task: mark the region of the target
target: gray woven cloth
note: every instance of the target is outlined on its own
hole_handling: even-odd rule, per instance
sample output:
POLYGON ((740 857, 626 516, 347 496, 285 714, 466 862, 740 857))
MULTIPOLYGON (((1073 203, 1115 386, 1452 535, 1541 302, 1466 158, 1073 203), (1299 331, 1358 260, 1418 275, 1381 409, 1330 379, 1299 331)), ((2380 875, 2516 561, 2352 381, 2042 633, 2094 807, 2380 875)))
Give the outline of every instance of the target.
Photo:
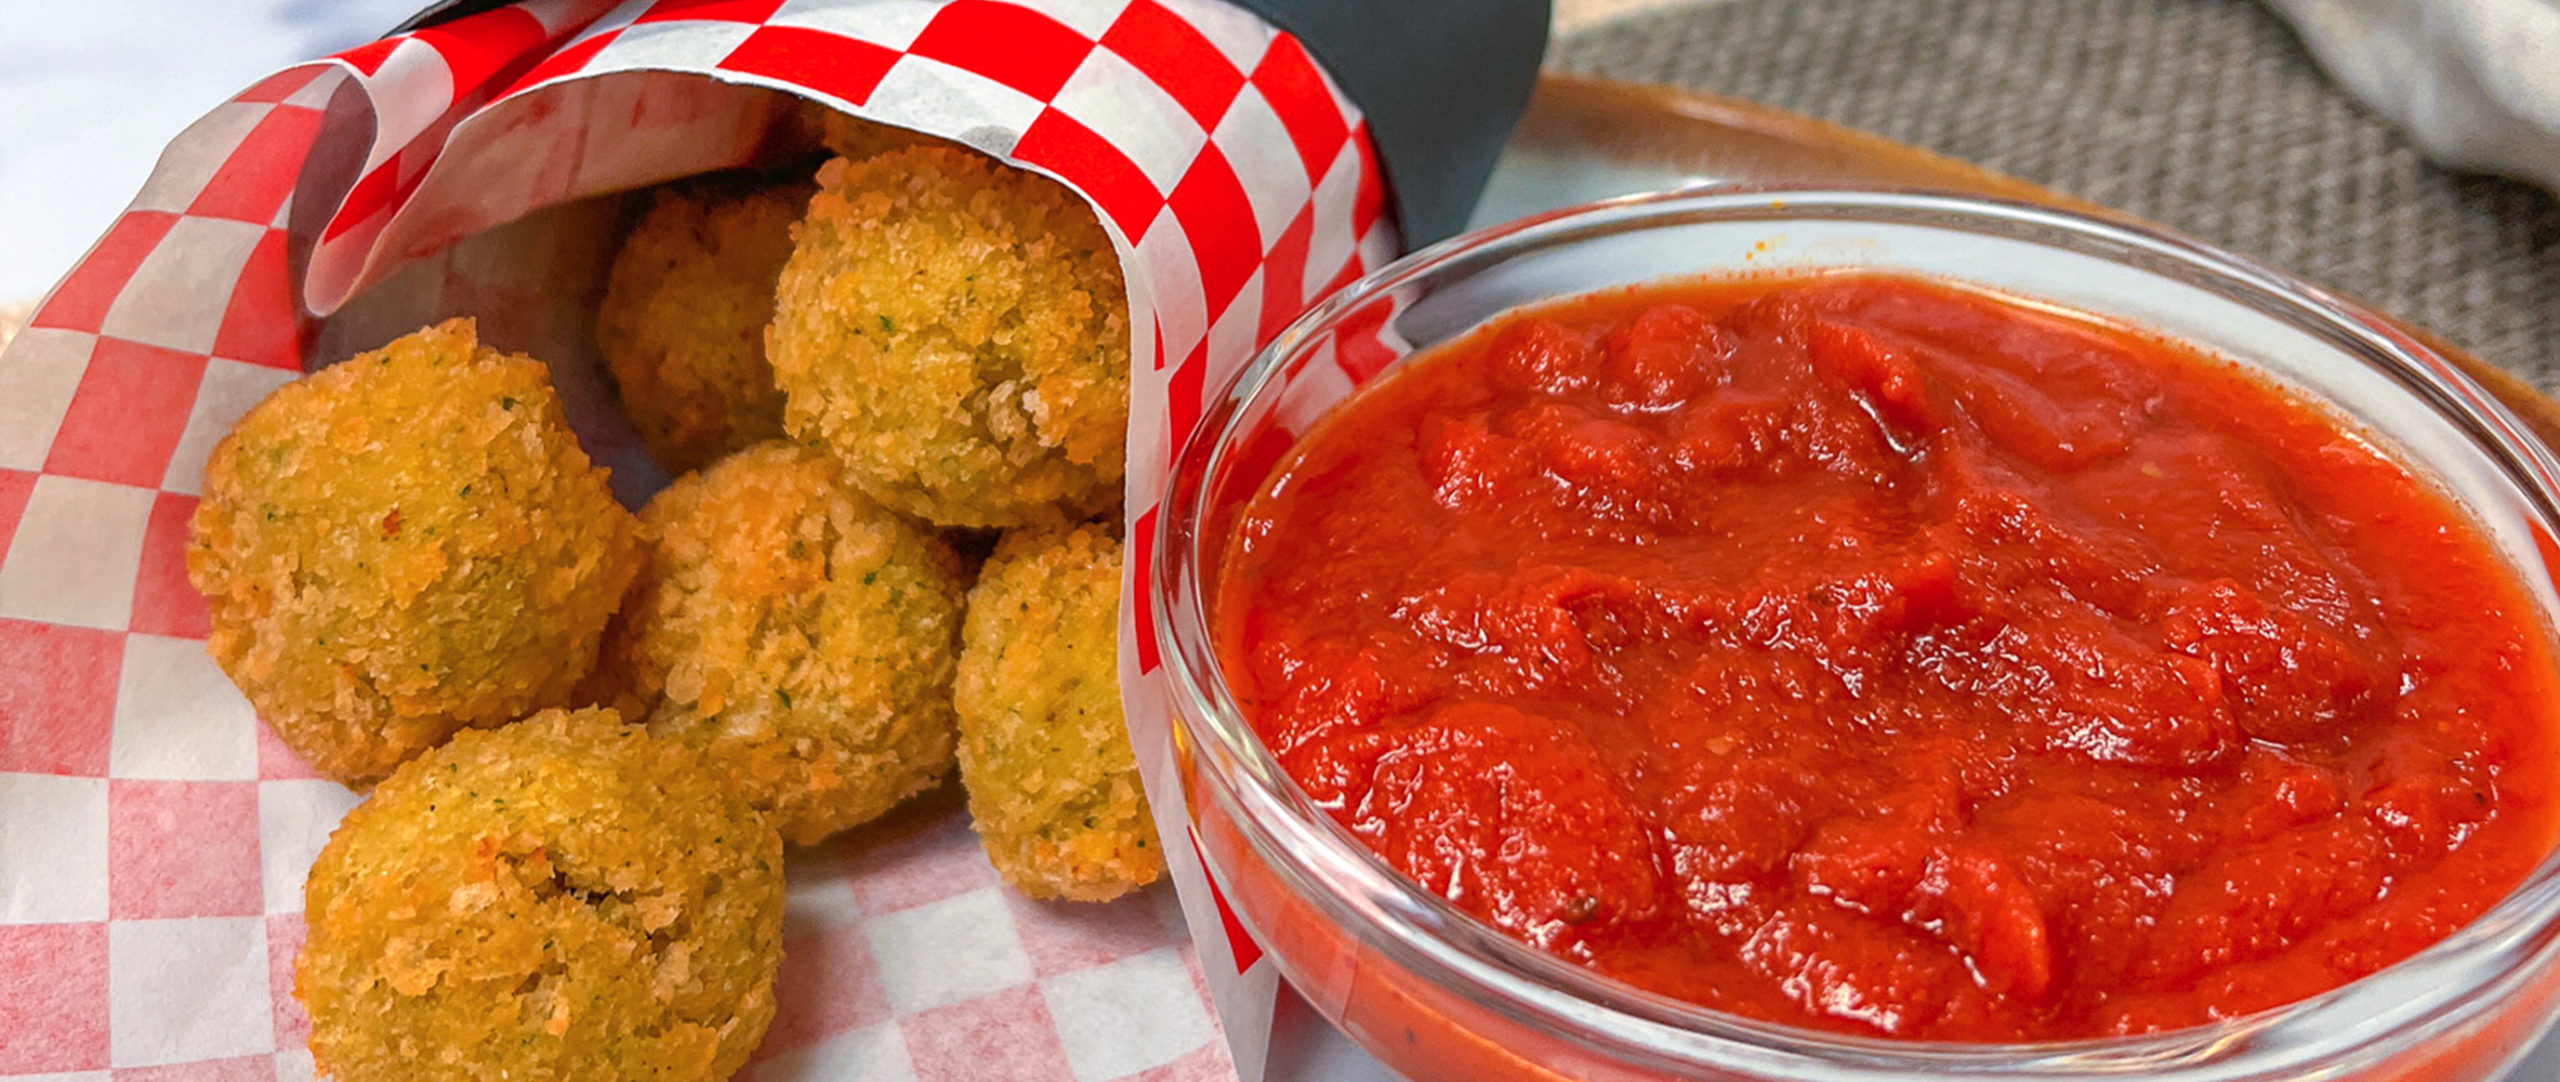
POLYGON ((2446 336, 2551 391, 2560 391, 2560 202, 2519 182, 2447 172, 2424 161, 2409 141, 2328 82, 2283 23, 2248 0, 1726 0, 1603 23, 1557 43, 1551 62, 1571 72, 1670 84, 1756 101, 1865 129, 2149 218, 2343 291, 2446 336))

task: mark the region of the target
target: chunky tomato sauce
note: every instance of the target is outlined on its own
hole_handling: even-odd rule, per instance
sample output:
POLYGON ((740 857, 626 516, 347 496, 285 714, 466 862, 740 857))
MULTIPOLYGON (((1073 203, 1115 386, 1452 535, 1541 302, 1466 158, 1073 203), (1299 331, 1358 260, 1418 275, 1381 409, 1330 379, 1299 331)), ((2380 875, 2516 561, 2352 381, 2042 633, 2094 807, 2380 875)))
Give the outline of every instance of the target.
POLYGON ((1590 298, 1507 318, 1364 389, 1303 438, 1238 523, 1213 608, 1226 674, 1269 746, 1317 804, 1412 879, 1519 939, 1641 987, 1758 1019, 1926 1040, 2042 1040, 2159 1031, 2260 1010, 2336 986, 2407 956, 2476 916, 2519 881, 2552 845, 2553 683, 2548 641, 2514 575, 2449 500, 2323 414, 2208 358, 2142 336, 1923 281, 1864 275, 1686 284, 1590 298))

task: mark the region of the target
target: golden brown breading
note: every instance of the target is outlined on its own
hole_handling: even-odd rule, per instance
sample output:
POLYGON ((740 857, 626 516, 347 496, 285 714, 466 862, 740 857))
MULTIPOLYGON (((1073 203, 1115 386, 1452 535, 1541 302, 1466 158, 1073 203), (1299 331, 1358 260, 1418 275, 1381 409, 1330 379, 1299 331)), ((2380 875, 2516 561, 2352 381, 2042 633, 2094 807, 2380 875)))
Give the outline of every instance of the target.
POLYGON ((783 907, 782 844, 772 827, 717 780, 688 748, 650 736, 607 711, 551 711, 494 731, 468 732, 400 768, 336 829, 305 880, 307 939, 297 960, 295 990, 312 1019, 310 1046, 319 1071, 342 1082, 479 1082, 485 1080, 725 1082, 757 1045, 773 1015, 783 907))
POLYGON ((629 416, 650 453, 672 474, 692 470, 737 449, 781 435, 783 400, 764 352, 763 333, 772 316, 774 285, 791 249, 790 230, 815 188, 804 183, 751 188, 736 184, 699 183, 658 189, 650 206, 617 253, 597 320, 596 341, 629 416))
POLYGON ((656 543, 609 650, 623 692, 616 702, 657 733, 695 744, 761 808, 770 809, 785 839, 804 845, 871 818, 938 782, 951 769, 954 737, 950 692, 964 586, 957 558, 939 538, 844 486, 836 463, 819 452, 775 441, 749 449, 675 482, 642 512, 656 543))
POLYGON ((1034 897, 1102 901, 1155 881, 1164 862, 1125 728, 1118 683, 1117 650, 1120 544, 1095 524, 1066 529, 1014 531, 1005 535, 970 593, 955 695, 961 735, 958 759, 974 823, 990 859, 1009 885, 1034 897))
POLYGON ((480 346, 471 320, 434 326, 280 388, 247 413, 211 453, 187 559, 190 580, 210 601, 212 655, 283 739, 323 775, 353 785, 367 785, 462 727, 500 724, 563 703, 592 665, 601 633, 642 559, 637 527, 568 430, 544 365, 480 346))
POLYGON ((1087 207, 1058 183, 954 148, 912 147, 826 165, 782 276, 767 349, 786 399, 786 428, 803 441, 820 441, 846 463, 848 476, 883 504, 948 527, 1061 523, 1090 515, 1116 500, 1123 470, 1128 388, 1128 323, 1120 269, 1107 237, 1087 207))

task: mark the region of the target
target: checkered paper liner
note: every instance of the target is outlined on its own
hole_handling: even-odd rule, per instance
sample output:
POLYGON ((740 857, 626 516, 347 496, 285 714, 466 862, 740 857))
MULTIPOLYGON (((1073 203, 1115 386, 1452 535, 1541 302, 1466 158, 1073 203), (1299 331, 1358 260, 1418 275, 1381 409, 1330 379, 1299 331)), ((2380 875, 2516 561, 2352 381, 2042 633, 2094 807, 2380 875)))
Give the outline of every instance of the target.
MULTIPOLYGON (((1133 326, 1129 506, 1132 566, 1152 547, 1156 494, 1174 446, 1200 416, 1201 396, 1314 297, 1392 257, 1396 240, 1362 118, 1301 45, 1251 15, 1208 0, 533 0, 281 71, 211 112, 172 143, 143 191, 0 355, 0 1076, 185 1082, 308 1078, 307 1021, 289 994, 305 869, 355 795, 314 775, 266 729, 203 651, 207 610, 185 580, 182 554, 207 452, 238 416, 281 382, 447 315, 475 314, 491 342, 549 359, 582 439, 630 501, 664 483, 613 406, 587 333, 628 188, 754 161, 803 99, 958 141, 1063 180, 1093 203, 1123 257, 1133 326)), ((1204 1079, 1259 1076, 1277 982, 1186 846, 1161 703, 1136 693, 1129 718, 1166 839, 1173 883, 1103 907, 1038 904, 1001 889, 948 791, 791 861, 780 1015, 746 1075, 756 1079, 1204 1079)), ((1152 678, 1155 658, 1123 616, 1123 686, 1152 678)))

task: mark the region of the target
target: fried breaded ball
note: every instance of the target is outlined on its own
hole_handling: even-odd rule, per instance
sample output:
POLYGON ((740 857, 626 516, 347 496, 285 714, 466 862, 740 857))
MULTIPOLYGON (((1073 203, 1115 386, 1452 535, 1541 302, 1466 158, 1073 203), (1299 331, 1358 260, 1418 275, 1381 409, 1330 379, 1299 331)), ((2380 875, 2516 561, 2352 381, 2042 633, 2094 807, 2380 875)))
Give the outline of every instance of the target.
POLYGON ((794 251, 783 272, 767 349, 786 400, 785 426, 798 439, 821 442, 845 462, 849 476, 881 503, 943 526, 995 527, 1068 521, 1088 516, 1116 500, 1123 471, 1128 387, 1128 323, 1119 264, 1098 221, 1076 197, 1053 181, 954 148, 912 147, 821 167, 819 192, 794 232, 794 251))
POLYGON ((961 736, 958 760, 974 824, 991 861, 1008 884, 1030 896, 1102 902, 1156 880, 1164 863, 1123 720, 1116 659, 1121 544, 1095 524, 1071 528, 1015 531, 1004 536, 969 595, 955 696, 961 736))
POLYGON ((763 333, 772 316, 775 281, 791 250, 790 230, 814 189, 805 183, 761 187, 708 181, 656 190, 651 207, 629 234, 615 258, 596 326, 596 344, 613 377, 626 412, 652 455, 672 474, 693 470, 727 453, 782 434, 783 399, 765 355, 763 333))
POLYGON ((641 514, 655 539, 652 554, 608 651, 623 691, 615 702, 659 734, 695 745, 759 807, 770 811, 786 840, 806 845, 878 815, 948 775, 955 741, 950 694, 965 581, 951 548, 927 530, 880 507, 847 485, 827 455, 776 441, 740 452, 665 489, 641 514))
POLYGON ((544 707, 564 705, 593 663, 602 631, 643 558, 635 520, 609 493, 605 471, 591 464, 567 426, 544 365, 479 345, 472 320, 458 319, 425 329, 280 388, 247 413, 211 453, 187 559, 190 581, 210 602, 209 652, 282 738, 325 777, 363 786, 464 727, 502 724, 544 707))
POLYGON ((552 711, 497 730, 468 732, 402 767, 345 818, 315 861, 305 884, 307 937, 296 963, 295 993, 311 1017, 310 1047, 319 1072, 342 1082, 480 1082, 488 1079, 725 1081, 743 1064, 774 1016, 783 906, 782 843, 767 821, 736 799, 689 748, 654 738, 605 710, 552 711))

